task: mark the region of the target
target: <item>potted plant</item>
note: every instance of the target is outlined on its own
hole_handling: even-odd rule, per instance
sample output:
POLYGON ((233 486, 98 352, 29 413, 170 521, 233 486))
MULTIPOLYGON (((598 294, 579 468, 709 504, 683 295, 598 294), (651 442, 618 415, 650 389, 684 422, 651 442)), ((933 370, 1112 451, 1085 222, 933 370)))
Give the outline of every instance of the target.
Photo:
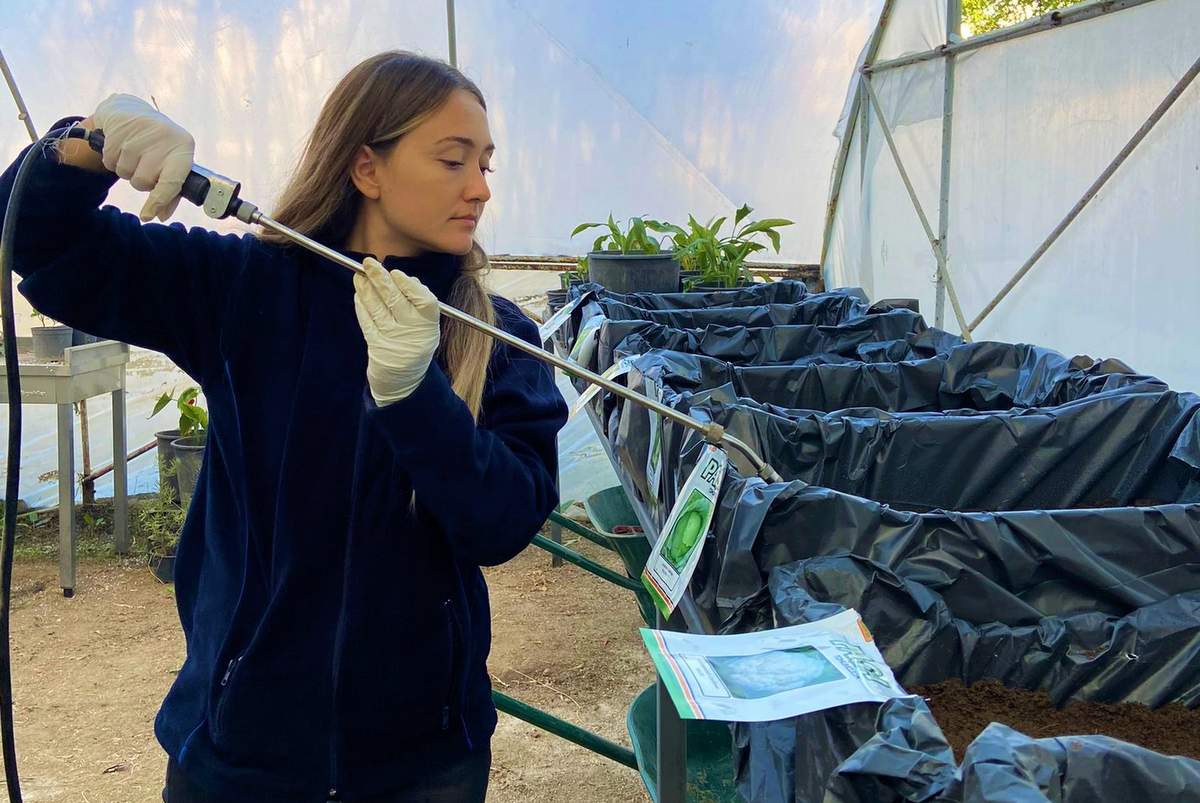
POLYGON ((606 228, 605 232, 594 240, 590 253, 586 256, 588 278, 610 290, 620 293, 649 292, 664 293, 678 291, 680 266, 671 253, 663 252, 659 242, 652 232, 661 230, 666 225, 640 217, 632 217, 623 231, 610 214, 606 223, 582 223, 573 230, 572 237, 592 228, 606 228))
POLYGON ((750 254, 764 250, 767 246, 757 241, 759 237, 766 237, 777 254, 780 249, 780 235, 777 229, 792 225, 792 221, 780 218, 742 223, 753 211, 747 204, 735 211, 731 234, 722 237, 719 232, 729 218, 721 216, 702 226, 693 216, 689 215, 687 229, 668 223, 655 223, 653 229, 670 237, 676 258, 685 271, 698 271, 700 279, 683 288, 708 291, 742 286, 752 283, 753 279, 745 263, 750 254))
MULTIPOLYGON (((186 389, 176 398, 173 391, 163 394, 157 402, 152 417, 174 400, 179 414, 178 435, 171 441, 166 459, 169 467, 166 473, 169 484, 173 473, 180 503, 186 508, 191 500, 202 464, 208 424, 208 413, 197 401, 201 389, 193 386, 186 389)), ((160 487, 162 487, 163 463, 160 455, 160 487)), ((157 436, 169 437, 169 431, 155 434, 157 436)))
POLYGON ((61 325, 34 308, 33 315, 42 325, 31 327, 33 349, 35 358, 39 360, 50 361, 63 361, 65 349, 73 344, 73 331, 72 327, 61 325))
POLYGON ((572 285, 573 286, 588 281, 589 276, 587 256, 577 258, 576 267, 573 269, 559 273, 561 285, 561 292, 565 295, 572 285))
POLYGON ((166 490, 161 489, 158 495, 143 503, 138 507, 134 519, 138 532, 145 536, 148 562, 152 572, 162 583, 171 583, 174 579, 174 568, 177 546, 185 518, 184 510, 177 504, 171 500, 166 490))

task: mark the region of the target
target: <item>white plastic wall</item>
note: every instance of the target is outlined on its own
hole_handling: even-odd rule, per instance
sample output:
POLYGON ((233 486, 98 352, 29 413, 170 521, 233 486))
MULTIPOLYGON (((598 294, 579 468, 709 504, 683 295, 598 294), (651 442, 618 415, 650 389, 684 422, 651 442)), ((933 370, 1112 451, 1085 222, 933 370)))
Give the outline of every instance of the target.
MULTIPOLYGON (((783 259, 817 261, 829 168, 837 143, 831 136, 856 56, 874 25, 882 0, 772 0, 748 6, 711 0, 557 2, 553 0, 457 0, 458 61, 487 95, 497 152, 493 199, 479 236, 491 253, 582 253, 588 243, 568 234, 582 220, 647 214, 676 219, 724 214, 747 201, 762 215, 792 218, 798 224, 783 233, 783 259)), ((107 93, 120 90, 155 98, 160 108, 196 134, 198 162, 242 181, 246 196, 269 209, 324 98, 338 77, 363 57, 388 48, 413 49, 442 58, 448 57, 445 0, 257 0, 253 3, 212 0, 53 0, 0 4, 0 44, 40 129, 67 113, 88 114, 107 93)), ((0 154, 7 162, 28 139, 23 127, 6 111, 0 129, 0 154)), ((140 206, 136 193, 121 187, 112 198, 126 209, 140 206)), ((184 208, 178 219, 208 225, 197 210, 184 208)), ((6 96, 0 109, 15 110, 6 96)))
MULTIPOLYGON (((979 312, 1059 222, 1200 53, 1200 4, 1190 0, 1155 0, 1144 5, 972 51, 958 57, 954 96, 948 251, 951 272, 968 320, 979 312)), ((1200 83, 1192 85, 1068 230, 977 330, 976 338, 1039 343, 1065 352, 1117 357, 1182 389, 1200 390, 1200 352, 1190 331, 1200 284, 1200 83)), ((865 129, 868 146, 861 151, 864 128, 856 125, 824 271, 830 284, 862 284, 875 296, 917 296, 931 317, 935 299, 933 257, 873 118, 865 129)), ((884 72, 875 78, 905 164, 936 232, 941 153, 941 59, 884 72)), ((911 32, 929 28, 904 15, 927 21, 945 0, 923 0, 923 11, 910 0, 893 11, 892 22, 911 32)), ((925 49, 915 34, 888 56, 925 49)), ((947 302, 945 328, 959 331, 947 302)))

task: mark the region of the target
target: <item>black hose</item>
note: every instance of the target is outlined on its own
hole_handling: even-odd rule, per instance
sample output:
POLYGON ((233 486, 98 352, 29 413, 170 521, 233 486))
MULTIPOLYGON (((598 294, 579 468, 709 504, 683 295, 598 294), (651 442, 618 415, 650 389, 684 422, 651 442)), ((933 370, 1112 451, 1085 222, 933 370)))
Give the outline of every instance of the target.
POLYGON ((10 637, 10 610, 13 557, 18 510, 22 411, 19 366, 16 340, 12 277, 12 266, 15 234, 23 191, 33 162, 44 155, 45 150, 69 129, 56 129, 37 142, 25 154, 16 174, 0 231, 0 315, 2 322, 9 416, 9 430, 4 509, 4 525, 2 548, 0 555, 0 729, 6 786, 10 803, 22 803, 18 773, 14 730, 10 637))

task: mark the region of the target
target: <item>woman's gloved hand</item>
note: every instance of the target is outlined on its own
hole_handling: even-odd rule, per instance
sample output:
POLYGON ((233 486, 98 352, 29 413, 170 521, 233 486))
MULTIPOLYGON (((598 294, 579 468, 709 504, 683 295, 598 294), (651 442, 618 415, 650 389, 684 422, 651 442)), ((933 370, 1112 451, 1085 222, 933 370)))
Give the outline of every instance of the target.
POLYGON ((440 335, 438 299, 421 282, 397 270, 387 271, 372 257, 363 261, 367 273, 354 276, 356 313, 368 348, 367 378, 372 396, 380 407, 409 396, 422 381, 439 345, 440 335))
POLYGON ((165 222, 173 213, 178 205, 183 184, 193 165, 195 144, 190 134, 143 100, 127 94, 114 94, 101 103, 92 118, 95 127, 103 130, 105 138, 102 160, 105 168, 130 181, 135 189, 151 192, 140 213, 141 221, 148 221, 156 217, 165 222))

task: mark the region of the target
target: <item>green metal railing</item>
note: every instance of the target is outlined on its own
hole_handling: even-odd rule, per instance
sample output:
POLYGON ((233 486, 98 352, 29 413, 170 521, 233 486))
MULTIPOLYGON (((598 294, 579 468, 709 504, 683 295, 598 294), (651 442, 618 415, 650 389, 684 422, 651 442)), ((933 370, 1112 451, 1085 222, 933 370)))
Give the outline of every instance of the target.
POLYGON ((635 770, 639 768, 633 751, 593 733, 493 689, 492 696, 498 710, 508 714, 635 770))

